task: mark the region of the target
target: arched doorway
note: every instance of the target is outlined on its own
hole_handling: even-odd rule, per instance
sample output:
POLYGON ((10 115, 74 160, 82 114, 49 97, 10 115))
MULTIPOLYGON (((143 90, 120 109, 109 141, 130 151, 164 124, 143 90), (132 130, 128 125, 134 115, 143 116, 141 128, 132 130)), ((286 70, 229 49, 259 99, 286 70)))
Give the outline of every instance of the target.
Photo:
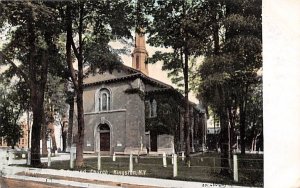
POLYGON ((101 151, 110 151, 110 129, 109 125, 105 123, 106 124, 100 124, 97 128, 97 132, 95 136, 96 136, 95 151, 99 151, 99 147, 101 151))

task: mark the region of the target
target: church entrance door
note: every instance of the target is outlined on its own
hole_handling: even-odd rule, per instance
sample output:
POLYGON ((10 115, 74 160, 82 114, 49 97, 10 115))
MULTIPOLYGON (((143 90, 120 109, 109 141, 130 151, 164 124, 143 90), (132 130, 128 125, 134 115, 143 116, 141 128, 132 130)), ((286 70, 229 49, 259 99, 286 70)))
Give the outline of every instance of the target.
POLYGON ((150 134, 150 141, 151 151, 157 151, 157 136, 155 132, 154 134, 150 134))
POLYGON ((100 124, 98 127, 98 128, 95 140, 96 142, 96 144, 95 151, 98 152, 100 147, 100 151, 110 151, 110 129, 109 125, 105 124, 100 124))
POLYGON ((110 151, 110 132, 100 132, 100 150, 103 151, 110 151))

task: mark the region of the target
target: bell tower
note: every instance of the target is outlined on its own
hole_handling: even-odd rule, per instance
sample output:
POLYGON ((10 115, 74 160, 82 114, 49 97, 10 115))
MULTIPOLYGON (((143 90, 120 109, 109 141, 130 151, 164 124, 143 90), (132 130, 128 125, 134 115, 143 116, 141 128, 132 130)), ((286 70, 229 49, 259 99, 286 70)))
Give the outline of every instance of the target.
POLYGON ((132 66, 133 68, 138 70, 142 72, 143 73, 148 76, 148 66, 146 62, 148 57, 148 53, 146 49, 145 41, 145 37, 143 33, 140 33, 136 32, 135 37, 135 47, 132 54, 131 53, 132 59, 132 66))

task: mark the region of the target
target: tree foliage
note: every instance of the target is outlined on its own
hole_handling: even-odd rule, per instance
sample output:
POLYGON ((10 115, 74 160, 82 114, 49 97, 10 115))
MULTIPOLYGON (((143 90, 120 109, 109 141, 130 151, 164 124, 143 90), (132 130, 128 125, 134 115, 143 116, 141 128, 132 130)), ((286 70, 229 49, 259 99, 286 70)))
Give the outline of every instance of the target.
POLYGON ((33 119, 31 145, 32 156, 31 161, 32 165, 37 166, 41 164, 40 157, 40 134, 42 122, 44 101, 44 94, 49 66, 54 65, 58 65, 61 61, 61 56, 58 51, 57 42, 59 31, 59 26, 58 13, 53 9, 57 6, 52 2, 39 2, 41 1, 32 2, 28 1, 24 2, 18 1, 20 2, 0 2, 4 17, 0 17, 9 25, 9 41, 0 53, 2 57, 2 62, 10 66, 9 70, 12 70, 12 75, 16 75, 26 83, 27 88, 30 92, 30 105, 33 112, 33 119))
POLYGON ((44 105, 44 98, 46 87, 47 77, 49 70, 54 75, 66 78, 71 77, 77 98, 79 141, 77 145, 77 159, 76 163, 78 167, 83 164, 82 158, 83 136, 84 127, 82 102, 83 80, 84 76, 83 69, 85 66, 89 66, 91 71, 97 71, 101 72, 105 70, 114 68, 122 62, 118 56, 120 52, 124 52, 124 50, 115 50, 110 47, 109 43, 112 39, 119 38, 131 38, 131 34, 130 30, 134 25, 134 21, 135 13, 134 9, 135 3, 130 1, 123 0, 121 1, 69 1, 62 2, 56 1, 52 2, 48 1, 4 2, 0 2, 1 16, 0 23, 1 28, 8 26, 9 30, 8 41, 1 53, 1 63, 10 65, 11 76, 16 75, 23 79, 30 92, 30 104, 33 112, 32 165, 40 165, 39 143, 44 105), (74 68, 74 56, 78 64, 78 70, 74 68), (62 41, 65 41, 66 51, 61 48, 62 41), (68 66, 61 64, 65 60, 68 66))
POLYGON ((241 138, 241 143, 242 153, 245 153, 245 133, 246 125, 249 120, 250 114, 248 114, 249 106, 253 109, 254 101, 249 99, 254 96, 251 93, 251 88, 254 88, 262 82, 257 73, 262 66, 262 36, 261 1, 255 0, 249 0, 227 1, 215 0, 217 1, 204 1, 204 6, 208 20, 212 20, 210 27, 209 26, 212 40, 211 44, 207 49, 205 60, 199 70, 201 80, 199 92, 205 101, 214 111, 220 117, 221 125, 221 142, 226 145, 230 157, 232 141, 233 128, 239 126, 239 130, 241 138))
POLYGON ((189 121, 190 117, 189 109, 189 100, 188 96, 190 89, 189 84, 190 72, 194 64, 195 57, 202 55, 204 51, 199 47, 208 42, 207 41, 207 36, 205 28, 205 20, 202 19, 200 5, 201 7, 201 1, 192 0, 188 1, 182 0, 175 1, 169 0, 171 1, 153 1, 146 6, 149 10, 148 12, 153 18, 149 19, 149 24, 146 31, 149 33, 149 37, 148 41, 151 46, 171 48, 173 52, 156 52, 149 61, 149 63, 154 63, 158 61, 163 61, 163 70, 168 70, 173 82, 182 88, 185 98, 184 104, 185 110, 184 124, 185 130, 185 149, 187 156, 187 163, 189 163, 190 147, 190 125, 189 121))
POLYGON ((19 122, 18 122, 20 117, 26 108, 24 108, 24 102, 21 95, 17 92, 21 90, 20 89, 17 84, 13 84, 2 82, 0 86, 0 137, 3 137, 7 144, 10 146, 14 147, 19 140, 23 134, 21 127, 19 122))

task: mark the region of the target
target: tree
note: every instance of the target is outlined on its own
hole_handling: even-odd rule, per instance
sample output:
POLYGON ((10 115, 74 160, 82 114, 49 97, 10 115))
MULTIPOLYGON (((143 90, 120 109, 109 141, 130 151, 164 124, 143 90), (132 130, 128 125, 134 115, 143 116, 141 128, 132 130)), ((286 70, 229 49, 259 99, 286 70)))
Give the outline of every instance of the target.
MULTIPOLYGON (((263 107, 262 86, 262 81, 261 77, 258 77, 257 80, 258 84, 254 84, 250 85, 249 89, 249 93, 247 99, 248 99, 247 104, 247 109, 246 124, 249 126, 246 126, 245 135, 246 140, 245 141, 245 145, 249 147, 253 152, 256 145, 256 141, 258 137, 263 137, 263 107)), ((261 142, 260 148, 263 149, 263 142, 261 142)))
POLYGON ((31 103, 31 108, 33 112, 32 162, 35 167, 40 164, 39 144, 43 110, 44 106, 44 94, 49 66, 49 62, 59 64, 61 60, 57 44, 57 38, 61 32, 66 32, 66 59, 69 70, 68 72, 71 76, 76 95, 78 115, 78 136, 76 165, 79 166, 83 165, 83 159, 82 155, 84 130, 83 107, 82 92, 83 94, 83 67, 87 65, 91 65, 91 71, 103 71, 117 65, 120 61, 117 53, 113 51, 108 44, 111 39, 117 37, 131 37, 130 29, 133 25, 132 12, 134 4, 124 0, 116 2, 103 1, 99 2, 89 1, 55 2, 1 2, 1 26, 6 22, 12 28, 10 42, 2 52, 0 53, 4 62, 10 64, 17 74, 24 79, 30 91, 31 103), (74 69, 72 56, 72 50, 77 60, 78 66, 78 70, 74 69), (22 65, 15 64, 14 59, 18 59, 22 65), (119 15, 123 15, 120 19, 119 15), (73 39, 78 37, 78 40, 73 39), (25 37, 22 36, 26 33, 25 37))
POLYGON ((252 84, 258 84, 257 75, 257 71, 262 67, 262 29, 261 6, 261 1, 256 0, 252 1, 239 1, 228 3, 226 7, 231 7, 227 9, 227 17, 224 22, 226 30, 226 42, 224 48, 226 53, 235 54, 232 56, 233 60, 233 65, 235 68, 235 72, 232 76, 236 83, 236 87, 240 94, 237 97, 239 111, 241 147, 242 154, 245 154, 245 137, 247 106, 248 102, 249 88, 252 84))
MULTIPOLYGON (((200 92, 208 105, 212 106, 214 110, 220 118, 221 125, 221 151, 224 158, 231 158, 232 133, 235 125, 239 125, 242 153, 245 153, 245 130, 248 99, 250 85, 257 85, 257 72, 261 66, 261 1, 217 1, 205 1, 203 8, 207 10, 206 14, 207 20, 211 20, 209 25, 212 41, 207 48, 206 57, 203 64, 199 70, 201 78, 200 88, 200 92), (223 148, 222 145, 227 145, 223 148)), ((230 165, 229 161, 222 161, 222 167, 227 167, 230 165)), ((228 174, 228 169, 221 172, 228 174)))
POLYGON ((62 144, 62 148, 61 148, 63 152, 66 152, 67 144, 67 138, 68 124, 68 120, 67 120, 65 115, 58 114, 58 118, 57 120, 60 126, 61 126, 61 130, 62 144))
POLYGON ((33 115, 31 146, 31 164, 38 167, 41 163, 40 158, 40 135, 42 122, 44 103, 44 94, 47 78, 48 68, 50 63, 56 64, 61 60, 56 45, 56 41, 58 36, 57 13, 51 9, 55 5, 50 2, 27 2, 1 2, 1 7, 3 11, 1 20, 5 20, 11 29, 9 33, 10 37, 9 42, 1 52, 0 50, 0 56, 2 56, 2 63, 10 65, 10 69, 14 71, 18 77, 24 80, 28 89, 30 90, 30 104, 33 115), (18 59, 18 63, 14 61, 18 59))
POLYGON ((78 128, 76 150, 76 166, 79 167, 83 165, 83 155, 84 127, 83 94, 83 82, 84 74, 83 70, 84 66, 88 65, 91 67, 90 71, 97 71, 101 72, 105 70, 110 69, 117 66, 120 62, 118 55, 112 50, 108 44, 111 39, 115 37, 131 37, 130 29, 133 25, 132 17, 133 4, 127 1, 124 0, 120 1, 103 1, 99 2, 91 1, 84 1, 66 2, 66 8, 61 10, 65 23, 65 30, 67 35, 66 44, 66 61, 71 74, 72 83, 73 83, 76 96, 77 112, 77 122, 78 128), (78 70, 75 71, 72 58, 72 50, 75 55, 78 65, 78 70), (78 36, 77 46, 74 37, 78 36))
POLYGON ((65 79, 50 74, 49 79, 47 84, 46 95, 46 112, 48 113, 48 127, 51 131, 52 142, 53 150, 55 150, 58 148, 55 148, 56 144, 55 142, 54 127, 59 125, 61 129, 61 134, 63 138, 63 142, 65 146, 66 144, 66 125, 64 122, 64 117, 66 117, 67 107, 66 102, 67 98, 67 94, 65 88, 65 79), (51 127, 49 127, 50 124, 51 127))
POLYGON ((72 91, 68 90, 67 93, 67 97, 66 102, 69 106, 68 122, 67 139, 67 148, 71 148, 73 133, 73 126, 74 110, 74 95, 75 97, 74 91, 72 91))
POLYGON ((3 137, 8 145, 8 146, 12 146, 13 149, 14 147, 21 137, 23 133, 19 123, 18 122, 19 119, 21 115, 24 110, 21 99, 16 91, 17 91, 17 85, 8 86, 9 83, 1 83, 0 90, 0 137, 3 137))
POLYGON ((148 42, 153 46, 159 47, 172 48, 173 52, 162 53, 157 51, 149 61, 149 63, 154 63, 158 61, 164 61, 163 69, 172 71, 169 75, 173 77, 173 82, 176 83, 183 81, 182 85, 184 89, 184 93, 185 101, 183 105, 185 110, 184 120, 185 144, 185 151, 187 155, 186 162, 189 163, 190 159, 190 122, 189 124, 190 114, 189 99, 188 95, 190 90, 189 85, 189 72, 191 69, 191 64, 194 62, 190 60, 202 54, 198 47, 206 41, 205 34, 204 23, 200 15, 201 15, 200 8, 201 2, 195 0, 188 1, 181 0, 177 1, 157 1, 153 4, 149 3, 143 6, 150 11, 147 12, 154 18, 149 19, 150 24, 146 26, 146 30, 149 34, 148 42))
MULTIPOLYGON (((0 134, 4 137, 6 141, 10 146, 14 147, 19 140, 19 139, 23 134, 22 130, 20 126, 19 121, 21 116, 29 107, 29 92, 24 81, 20 80, 12 80, 10 75, 14 74, 11 70, 6 70, 0 73, 0 95, 1 100, 0 109, 0 124, 1 129, 0 134)), ((29 141, 29 136, 28 139, 29 141)))
POLYGON ((227 63, 226 58, 219 58, 207 57, 200 69, 201 83, 199 90, 200 94, 205 101, 207 105, 211 106, 211 107, 215 114, 219 117, 220 121, 221 130, 220 135, 221 160, 221 164, 222 168, 221 173, 226 175, 229 174, 231 151, 230 135, 231 129, 229 125, 229 112, 231 112, 232 106, 231 93, 232 89, 227 80, 229 75, 226 73, 227 63))
POLYGON ((54 151, 57 150, 57 146, 54 132, 55 128, 55 126, 61 126, 61 134, 63 137, 63 143, 67 142, 66 141, 66 135, 65 137, 67 125, 63 121, 63 119, 66 115, 67 109, 66 102, 67 94, 65 90, 65 78, 63 78, 56 76, 52 74, 49 74, 48 79, 46 86, 45 93, 45 98, 44 121, 45 121, 43 130, 42 135, 44 138, 43 144, 44 142, 43 151, 45 146, 45 153, 47 152, 46 144, 46 140, 47 134, 51 137, 52 145, 52 152, 56 152, 54 151))

